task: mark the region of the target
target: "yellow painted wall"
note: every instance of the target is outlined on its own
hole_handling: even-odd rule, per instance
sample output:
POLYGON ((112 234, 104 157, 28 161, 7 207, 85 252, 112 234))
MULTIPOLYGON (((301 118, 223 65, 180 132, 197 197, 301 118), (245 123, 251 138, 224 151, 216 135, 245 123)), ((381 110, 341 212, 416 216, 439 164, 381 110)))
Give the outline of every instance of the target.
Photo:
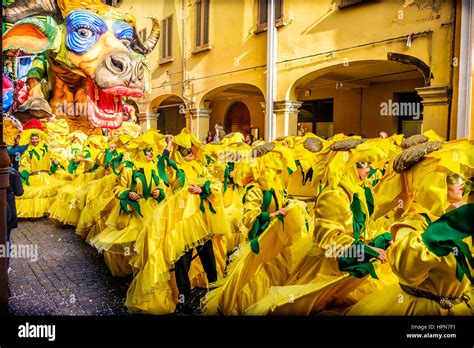
MULTIPOLYGON (((418 0, 414 1, 397 0, 369 2, 341 9, 337 8, 338 0, 284 0, 284 14, 286 25, 278 30, 278 47, 277 62, 278 80, 276 100, 297 100, 295 88, 342 63, 344 59, 348 59, 349 64, 367 60, 386 60, 388 52, 402 53, 419 58, 431 67, 433 75, 432 85, 449 85, 450 81, 451 13, 451 1, 418 0), (407 47, 405 37, 412 33, 425 33, 414 39, 411 47, 407 47), (403 37, 397 41, 375 42, 403 37)), ((210 0, 210 50, 193 54, 195 15, 195 0, 185 0, 185 55, 187 62, 187 78, 189 82, 186 86, 184 96, 194 102, 190 108, 206 108, 205 101, 213 91, 225 85, 244 83, 256 86, 265 94, 265 77, 266 51, 266 32, 255 34, 257 19, 257 0, 210 0)), ((172 94, 182 97, 182 42, 181 1, 171 0, 154 1, 146 0, 123 0, 121 7, 129 10, 137 17, 138 29, 151 26, 146 16, 154 15, 161 19, 173 13, 173 50, 174 62, 158 65, 160 48, 148 56, 153 72, 153 89, 144 104, 164 94, 172 94)), ((370 91, 364 88, 363 99, 369 101, 362 111, 362 120, 357 116, 361 114, 360 101, 360 90, 344 93, 335 103, 335 132, 367 131, 369 136, 377 133, 374 124, 372 100, 385 97, 383 89, 370 91), (372 98, 365 98, 367 92, 372 98)), ((210 128, 222 115, 215 112, 224 106, 213 104, 210 122, 210 128)), ((390 121, 379 118, 380 128, 394 128, 390 121)), ((265 121, 261 113, 260 125, 265 121)))

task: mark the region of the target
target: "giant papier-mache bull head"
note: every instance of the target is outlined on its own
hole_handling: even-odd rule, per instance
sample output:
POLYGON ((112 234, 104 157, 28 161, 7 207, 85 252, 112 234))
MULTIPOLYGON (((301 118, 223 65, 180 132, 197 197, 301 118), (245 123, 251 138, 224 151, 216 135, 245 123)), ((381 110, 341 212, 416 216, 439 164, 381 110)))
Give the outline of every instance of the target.
MULTIPOLYGON (((144 42, 137 35, 135 18, 125 11, 104 4, 99 0, 18 0, 3 10, 4 21, 15 24, 3 35, 3 51, 18 49, 31 54, 45 53, 50 67, 55 76, 52 91, 52 98, 49 102, 54 113, 60 113, 58 109, 65 101, 75 103, 85 103, 88 120, 94 127, 117 129, 123 122, 123 97, 143 97, 150 73, 144 55, 148 54, 156 47, 160 34, 159 21, 152 17, 153 25, 150 35, 144 42), (33 16, 47 16, 45 21, 33 16)), ((33 73, 28 75, 28 83, 32 88, 41 79, 33 73)))

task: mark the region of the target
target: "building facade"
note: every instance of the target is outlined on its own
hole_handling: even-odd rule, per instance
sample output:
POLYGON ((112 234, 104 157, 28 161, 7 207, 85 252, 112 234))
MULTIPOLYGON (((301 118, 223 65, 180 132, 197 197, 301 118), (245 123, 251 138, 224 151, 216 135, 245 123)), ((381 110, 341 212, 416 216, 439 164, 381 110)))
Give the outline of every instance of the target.
MULTIPOLYGON (((458 118, 469 118, 467 134, 473 129, 472 114, 458 114, 461 19, 463 6, 462 1, 420 0, 367 1, 361 0, 275 0, 276 51, 276 73, 274 107, 275 136, 296 134, 299 127, 325 137, 342 132, 374 137, 381 132, 415 134, 431 129, 448 139, 458 138, 458 118)), ((220 122, 227 132, 240 131, 263 139, 267 122, 265 114, 267 45, 267 0, 122 0, 118 6, 133 10, 141 35, 146 36, 152 26, 147 15, 161 19, 161 35, 158 48, 147 58, 151 64, 152 79, 151 92, 143 100, 136 100, 143 128, 158 128, 164 133, 178 133, 185 125, 202 139, 220 122)))

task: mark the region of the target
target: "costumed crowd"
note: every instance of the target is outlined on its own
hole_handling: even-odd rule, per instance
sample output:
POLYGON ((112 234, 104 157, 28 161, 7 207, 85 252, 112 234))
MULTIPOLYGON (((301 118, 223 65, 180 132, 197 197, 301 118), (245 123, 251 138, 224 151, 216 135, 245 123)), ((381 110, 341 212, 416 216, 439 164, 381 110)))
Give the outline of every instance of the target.
POLYGON ((10 118, 10 131, 6 130, 13 167, 17 167, 24 186, 24 194, 16 199, 18 218, 48 218, 76 228, 76 233, 102 253, 106 264, 114 276, 134 276, 125 303, 130 312, 152 314, 191 313, 191 290, 196 287, 208 289, 201 301, 203 315, 300 315, 323 314, 368 315, 472 315, 474 207, 473 201, 474 141, 466 139, 445 141, 432 131, 409 137, 401 135, 369 139, 338 134, 327 140, 311 134, 278 138, 270 142, 257 141, 249 145, 241 133, 232 133, 204 144, 185 128, 177 136, 165 135, 154 129, 143 133, 125 126, 109 134, 88 136, 80 131, 69 132, 66 121, 30 122, 19 130, 10 118))

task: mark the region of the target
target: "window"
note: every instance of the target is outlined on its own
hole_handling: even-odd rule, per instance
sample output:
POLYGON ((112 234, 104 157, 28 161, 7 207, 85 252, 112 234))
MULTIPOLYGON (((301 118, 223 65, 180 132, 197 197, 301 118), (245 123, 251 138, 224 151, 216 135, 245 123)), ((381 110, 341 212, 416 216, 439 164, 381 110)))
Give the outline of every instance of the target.
POLYGON ((210 0, 196 0, 196 13, 195 44, 195 48, 193 54, 210 48, 209 45, 209 6, 210 0))
MULTIPOLYGON (((258 20, 256 33, 264 31, 267 29, 267 20, 268 4, 268 0, 258 0, 258 20)), ((274 5, 275 27, 279 27, 284 25, 283 16, 283 0, 274 0, 274 5)))
POLYGON ((161 47, 161 59, 160 63, 164 63, 169 62, 173 60, 172 53, 172 22, 173 17, 171 15, 162 20, 162 24, 161 47))
POLYGON ((327 139, 333 135, 333 121, 334 99, 324 99, 322 100, 305 101, 300 107, 298 117, 298 128, 300 127, 304 128, 305 132, 311 132, 327 139))
POLYGON ((392 114, 397 117, 398 125, 398 133, 403 134, 407 137, 417 134, 421 134, 422 130, 423 116, 423 109, 422 98, 415 92, 409 92, 405 93, 394 93, 394 100, 397 104, 392 104, 392 114))

